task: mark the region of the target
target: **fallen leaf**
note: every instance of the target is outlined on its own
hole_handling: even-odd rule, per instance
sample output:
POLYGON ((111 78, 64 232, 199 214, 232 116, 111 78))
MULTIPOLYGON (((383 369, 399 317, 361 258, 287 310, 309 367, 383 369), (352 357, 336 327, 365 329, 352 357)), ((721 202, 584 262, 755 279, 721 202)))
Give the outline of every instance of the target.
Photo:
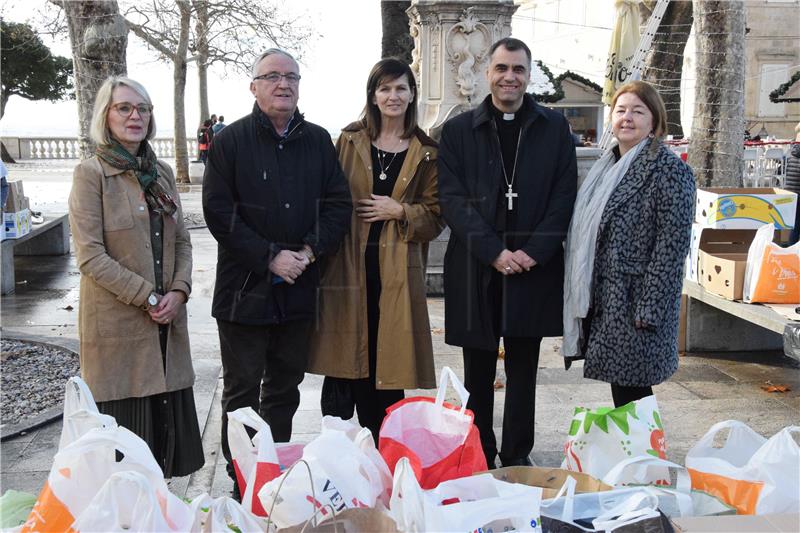
POLYGON ((496 390, 504 388, 505 384, 501 381, 499 380, 495 380, 494 385, 494 389, 496 390))
POLYGON ((777 393, 775 392, 782 393, 787 392, 791 390, 789 386, 783 385, 773 385, 769 383, 761 386, 761 389, 769 393, 777 393))
POLYGON ((68 311, 72 311, 74 309, 73 306, 69 305, 66 305, 68 306, 61 308, 68 311))
POLYGON ((443 329, 441 328, 432 328, 431 331, 431 333, 436 335, 440 335, 443 333, 443 329))
POLYGON ((505 356, 505 351, 504 347, 500 347, 498 350, 498 358, 504 360, 505 356))

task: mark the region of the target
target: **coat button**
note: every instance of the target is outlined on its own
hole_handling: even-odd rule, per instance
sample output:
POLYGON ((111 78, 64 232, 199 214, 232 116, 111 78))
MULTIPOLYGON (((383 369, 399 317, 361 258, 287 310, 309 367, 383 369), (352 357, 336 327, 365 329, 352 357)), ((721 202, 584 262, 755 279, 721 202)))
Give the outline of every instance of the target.
POLYGON ((284 147, 283 144, 279 144, 278 147, 281 150, 283 150, 284 147))
POLYGON ((148 248, 150 248, 150 244, 149 243, 145 243, 145 247, 148 248))
POLYGON ((290 203, 286 202, 288 203, 285 203, 284 207, 288 209, 289 207, 290 209, 290 203))
POLYGON ((157 237, 161 235, 160 234, 159 232, 155 232, 155 236, 157 237))
POLYGON ((143 206, 139 206, 139 211, 144 211, 145 209, 145 207, 143 206))

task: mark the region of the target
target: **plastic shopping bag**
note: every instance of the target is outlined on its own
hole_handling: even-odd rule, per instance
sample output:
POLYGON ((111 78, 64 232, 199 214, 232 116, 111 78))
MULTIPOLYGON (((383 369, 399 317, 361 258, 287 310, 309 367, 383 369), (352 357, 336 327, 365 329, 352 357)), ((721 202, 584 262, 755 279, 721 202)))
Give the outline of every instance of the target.
POLYGON ((19 527, 24 523, 37 499, 35 495, 25 492, 17 491, 13 489, 8 489, 0 497, 0 529, 4 530, 19 527))
POLYGON ((374 507, 380 502, 387 503, 391 487, 391 475, 383 459, 375 448, 374 441, 369 430, 335 417, 325 416, 323 420, 321 434, 304 447, 302 460, 291 468, 262 487, 258 493, 258 497, 269 518, 279 529, 303 523, 318 514, 323 519, 349 508, 374 507))
POLYGON ((623 488, 601 492, 575 494, 575 480, 569 477, 557 497, 543 502, 541 506, 542 526, 545 531, 571 532, 576 531, 597 531, 610 532, 623 529, 626 533, 664 533, 673 531, 658 509, 658 498, 646 489, 638 488, 623 488))
POLYGON ((744 291, 744 302, 750 302, 800 304, 800 242, 796 243, 791 247, 783 248, 773 242, 775 225, 767 224, 758 229, 748 251, 747 264, 745 272, 744 291))
POLYGON ((181 500, 169 491, 160 468, 147 445, 140 437, 123 427, 94 428, 56 454, 47 480, 22 530, 24 532, 53 531, 68 531, 76 518, 80 516, 110 477, 117 472, 134 471, 144 475, 155 491, 164 520, 172 531, 189 531, 194 520, 191 509, 181 500))
MULTIPOLYGON (((575 409, 567 440, 564 446, 565 457, 560 467, 577 472, 585 472, 601 480, 615 465, 624 460, 641 454, 666 459, 666 445, 663 428, 655 396, 650 396, 617 408, 604 407, 593 410, 580 407, 575 409)), ((658 482, 657 478, 648 482, 658 482)))
POLYGON ((194 498, 191 503, 191 507, 196 518, 192 531, 198 531, 205 533, 232 531, 239 531, 243 533, 262 532, 267 531, 267 525, 265 521, 249 512, 239 503, 228 497, 224 496, 213 499, 206 493, 194 498))
POLYGON ((114 532, 129 531, 152 532, 169 532, 171 529, 160 509, 156 490, 145 476, 135 470, 113 473, 71 527, 77 532, 114 532))
POLYGON ((658 458, 650 456, 637 456, 622 461, 609 471, 603 479, 604 483, 616 487, 643 487, 658 498, 658 507, 666 515, 670 517, 696 516, 694 508, 691 487, 691 481, 688 471, 680 465, 658 458), (655 486, 648 481, 659 478, 659 483, 655 486))
POLYGON ((800 448, 792 435, 800 432, 800 426, 788 426, 767 440, 740 421, 728 420, 714 425, 686 455, 686 465, 691 476, 693 489, 703 491, 719 498, 726 503, 736 508, 739 514, 800 513, 800 448), (731 429, 723 447, 714 447, 714 439, 717 433, 727 428, 731 429))
POLYGON ((441 374, 436 399, 425 397, 406 398, 389 407, 380 430, 379 449, 391 471, 402 457, 407 457, 422 487, 428 489, 436 487, 440 482, 470 475, 487 469, 486 459, 481 447, 479 432, 473 422, 474 416, 466 407, 469 394, 450 368, 444 367, 441 374), (460 396, 461 405, 460 409, 444 401, 448 380, 460 396))
POLYGON ((113 427, 117 425, 115 419, 111 416, 100 413, 98 409, 88 386, 80 377, 72 377, 67 382, 65 388, 62 431, 58 449, 60 450, 75 441, 91 429, 103 427, 113 427))
POLYGON ((257 516, 267 516, 257 497, 258 490, 267 482, 280 475, 280 466, 270 427, 251 407, 245 407, 228 413, 228 438, 232 461, 235 471, 243 506, 257 516), (257 432, 251 441, 247 431, 247 426, 257 432))
POLYGON ((423 490, 418 482, 409 460, 403 457, 396 464, 390 508, 390 512, 400 530, 408 532, 453 531, 541 531, 539 509, 541 501, 541 488, 499 481, 487 473, 446 481, 431 490, 423 490))

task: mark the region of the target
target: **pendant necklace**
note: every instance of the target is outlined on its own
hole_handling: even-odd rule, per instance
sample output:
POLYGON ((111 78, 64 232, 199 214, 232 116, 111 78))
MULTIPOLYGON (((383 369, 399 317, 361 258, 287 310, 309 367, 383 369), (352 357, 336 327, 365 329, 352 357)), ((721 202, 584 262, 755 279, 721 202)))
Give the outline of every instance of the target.
MULTIPOLYGON (((511 180, 509 181, 506 171, 501 146, 500 152, 501 164, 504 180, 507 186, 507 192, 504 194, 508 201, 507 211, 513 210, 513 199, 519 196, 517 192, 513 192, 513 186, 516 174, 517 163, 519 154, 519 150, 521 139, 522 129, 520 129, 515 155, 514 164, 513 166, 511 180)), ((498 145, 500 144, 498 134, 498 145)))
MULTIPOLYGON (((385 152, 376 146, 378 156, 378 160, 380 168, 379 180, 384 181, 388 178, 386 173, 394 161, 397 156, 399 152, 394 152, 392 157, 388 164, 384 166, 386 155, 387 157, 388 152, 385 152)), ((402 147, 403 139, 401 138, 398 146, 398 150, 402 147)))

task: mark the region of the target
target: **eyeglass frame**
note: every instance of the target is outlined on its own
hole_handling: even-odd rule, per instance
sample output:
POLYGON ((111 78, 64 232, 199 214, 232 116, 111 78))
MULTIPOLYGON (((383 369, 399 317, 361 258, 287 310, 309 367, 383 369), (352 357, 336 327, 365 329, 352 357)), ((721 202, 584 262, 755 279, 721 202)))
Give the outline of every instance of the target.
POLYGON ((301 79, 301 75, 297 73, 292 72, 286 73, 281 73, 276 71, 272 71, 258 76, 253 77, 253 81, 260 80, 265 81, 269 83, 279 83, 281 79, 285 78, 290 85, 298 85, 301 79), (266 79, 271 76, 277 76, 277 78, 273 80, 266 79))
POLYGON ((112 109, 118 113, 120 117, 126 118, 130 118, 133 114, 135 109, 143 119, 145 115, 151 116, 153 111, 154 105, 145 103, 138 104, 134 104, 130 102, 118 102, 109 106, 109 109, 112 109), (130 105, 132 109, 127 115, 119 110, 119 106, 123 105, 130 105), (147 107, 146 111, 143 113, 140 107, 147 107))

